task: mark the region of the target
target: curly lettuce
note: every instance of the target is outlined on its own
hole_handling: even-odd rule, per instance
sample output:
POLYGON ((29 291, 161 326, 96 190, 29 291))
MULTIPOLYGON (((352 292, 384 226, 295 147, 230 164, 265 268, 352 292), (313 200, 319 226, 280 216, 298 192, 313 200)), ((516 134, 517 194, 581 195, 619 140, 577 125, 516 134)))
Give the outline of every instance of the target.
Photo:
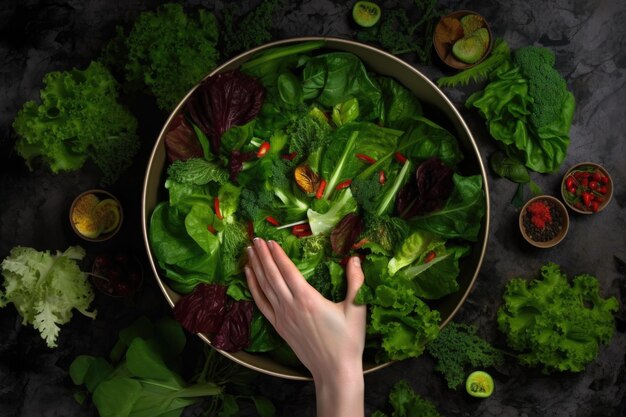
POLYGON ((71 321, 73 308, 89 318, 95 318, 97 312, 88 310, 94 298, 94 293, 85 273, 80 270, 78 263, 85 255, 85 250, 78 246, 70 247, 65 251, 54 254, 48 251, 39 252, 31 248, 18 246, 13 248, 8 257, 4 259, 0 266, 4 280, 4 290, 0 290, 0 308, 13 303, 25 323, 31 325, 38 331, 49 347, 56 347, 61 325, 71 321))
POLYGON ((541 277, 531 281, 520 278, 513 279, 507 284, 504 295, 504 303, 499 310, 497 316, 499 328, 506 336, 510 347, 520 352, 519 357, 521 363, 531 366, 541 366, 546 373, 553 371, 570 371, 579 372, 598 356, 600 345, 608 345, 614 331, 614 314, 618 309, 618 303, 615 297, 605 299, 600 296, 598 279, 589 274, 576 275, 570 283, 557 264, 549 263, 541 267, 541 277))

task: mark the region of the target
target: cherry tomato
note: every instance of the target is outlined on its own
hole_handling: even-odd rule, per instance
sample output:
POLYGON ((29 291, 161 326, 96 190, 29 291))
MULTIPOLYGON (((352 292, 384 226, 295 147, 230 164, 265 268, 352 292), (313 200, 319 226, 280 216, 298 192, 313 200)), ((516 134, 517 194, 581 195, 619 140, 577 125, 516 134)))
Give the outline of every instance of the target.
POLYGON ((598 187, 598 182, 594 180, 592 181, 590 181, 588 185, 589 185, 589 188, 593 189, 591 190, 596 190, 598 187))

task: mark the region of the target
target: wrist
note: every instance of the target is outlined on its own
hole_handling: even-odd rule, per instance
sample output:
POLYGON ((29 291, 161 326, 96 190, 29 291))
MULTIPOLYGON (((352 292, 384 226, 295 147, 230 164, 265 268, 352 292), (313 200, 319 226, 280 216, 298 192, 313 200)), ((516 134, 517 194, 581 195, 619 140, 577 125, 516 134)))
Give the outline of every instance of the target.
POLYGON ((326 374, 314 376, 317 402, 317 415, 327 417, 361 416, 364 415, 364 378, 361 362, 357 365, 344 366, 326 374))

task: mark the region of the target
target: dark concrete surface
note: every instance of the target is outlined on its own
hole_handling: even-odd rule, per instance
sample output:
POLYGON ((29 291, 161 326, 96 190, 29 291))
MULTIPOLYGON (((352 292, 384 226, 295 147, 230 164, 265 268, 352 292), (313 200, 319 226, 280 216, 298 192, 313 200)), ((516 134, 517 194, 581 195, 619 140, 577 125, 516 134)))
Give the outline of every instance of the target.
MULTIPOLYGON (((532 276, 547 260, 560 264, 569 276, 585 272, 599 277, 604 294, 619 297, 622 308, 612 342, 584 372, 546 375, 511 362, 494 372, 496 391, 488 400, 474 400, 461 391, 449 390, 428 356, 397 363, 366 377, 366 414, 382 407, 393 384, 400 378, 408 379, 417 392, 435 403, 443 416, 577 417, 626 416, 626 343, 624 305, 626 294, 626 240, 624 140, 626 129, 626 4, 623 0, 482 0, 442 3, 451 9, 478 10, 490 23, 494 34, 505 39, 514 48, 530 44, 548 46, 557 54, 557 68, 565 77, 577 101, 568 157, 557 174, 532 176, 547 194, 559 195, 560 178, 568 166, 581 161, 600 162, 609 170, 617 187, 613 200, 604 212, 593 216, 571 215, 570 230, 564 242, 550 250, 533 249, 522 241, 516 226, 518 212, 510 203, 516 185, 490 174, 491 226, 488 249, 477 283, 456 319, 479 326, 480 334, 498 346, 503 346, 502 336, 496 330, 495 315, 505 283, 515 276, 532 276)), ((143 148, 124 179, 108 189, 120 197, 127 215, 120 235, 105 244, 88 244, 72 234, 66 214, 74 195, 98 185, 98 175, 89 165, 79 172, 53 175, 43 168, 29 172, 20 157, 12 151, 15 135, 10 124, 24 101, 37 98, 43 75, 49 71, 85 66, 113 34, 115 25, 131 21, 142 11, 155 8, 157 1, 80 0, 35 1, 31 0, 2 0, 0 10, 0 258, 5 258, 14 245, 56 250, 79 243, 91 254, 122 246, 145 259, 139 219, 141 185, 150 148, 165 117, 145 96, 126 99, 138 119, 143 148)), ((134 298, 121 300, 97 294, 98 317, 95 321, 77 316, 61 330, 58 349, 48 349, 33 329, 23 325, 13 306, 0 309, 0 417, 96 416, 95 409, 75 404, 67 367, 78 354, 104 355, 109 351, 119 330, 143 313, 154 319, 170 312, 152 277, 148 274, 141 291, 134 298)), ((317 0, 290 3, 282 9, 284 16, 276 29, 276 38, 303 35, 333 35, 351 38, 355 35, 348 18, 351 2, 317 0)), ((261 375, 257 389, 276 403, 279 416, 314 416, 314 392, 312 384, 284 380, 261 375)), ((495 148, 480 118, 461 105, 473 87, 444 90, 460 110, 475 134, 484 161, 495 148)), ((433 80, 447 72, 434 57, 432 66, 417 66, 433 80)), ((190 1, 220 12, 225 2, 190 1)), ((384 6, 410 6, 411 2, 384 1, 384 6)), ((244 11, 257 2, 238 2, 244 11)), ((402 58, 414 64, 410 53, 402 58)), ((187 414, 195 416, 200 410, 188 410, 187 414)))

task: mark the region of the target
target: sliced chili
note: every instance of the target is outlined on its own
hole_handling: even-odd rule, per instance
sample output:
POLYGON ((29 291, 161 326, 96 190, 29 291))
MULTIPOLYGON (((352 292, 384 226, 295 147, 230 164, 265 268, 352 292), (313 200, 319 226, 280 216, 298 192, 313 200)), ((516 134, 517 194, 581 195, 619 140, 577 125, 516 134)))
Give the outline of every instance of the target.
POLYGON ((259 148, 256 154, 257 157, 260 158, 264 157, 266 155, 270 148, 270 143, 266 141, 264 141, 259 148))
POLYGON ((407 159, 403 154, 399 152, 395 152, 394 156, 397 161, 402 164, 404 164, 407 160, 407 159))
POLYGON ((341 190, 347 188, 351 185, 352 179, 348 179, 339 183, 335 188, 337 190, 341 190))
POLYGON ((424 259, 424 263, 428 263, 432 261, 432 260, 436 258, 436 253, 435 251, 432 251, 428 252, 424 259))
POLYGON ((214 199, 214 209, 216 217, 221 220, 224 218, 221 212, 220 207, 220 203, 218 198, 216 196, 214 199))
POLYGON ((316 192, 315 198, 317 199, 321 199, 325 190, 327 184, 326 180, 322 179, 319 184, 318 188, 316 192))
POLYGON ((267 222, 274 226, 280 226, 280 224, 275 218, 271 216, 267 216, 266 219, 267 222))
POLYGON ((367 155, 359 153, 355 154, 355 156, 359 159, 369 164, 373 164, 377 162, 375 159, 367 155))

